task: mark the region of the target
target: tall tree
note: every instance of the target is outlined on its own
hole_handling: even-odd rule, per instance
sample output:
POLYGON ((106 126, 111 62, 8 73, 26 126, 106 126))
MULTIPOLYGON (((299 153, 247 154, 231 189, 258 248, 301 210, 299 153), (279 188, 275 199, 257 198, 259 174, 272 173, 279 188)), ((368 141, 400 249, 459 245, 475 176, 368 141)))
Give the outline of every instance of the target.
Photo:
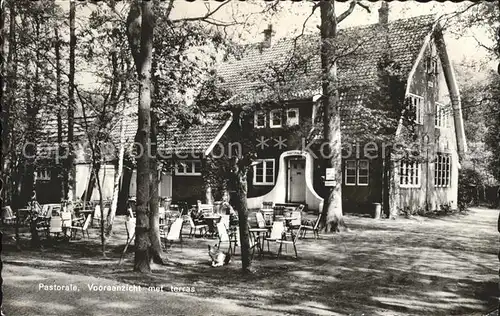
POLYGON ((67 118, 68 122, 67 126, 68 156, 66 163, 65 179, 64 183, 67 183, 67 190, 65 198, 69 200, 73 200, 75 191, 75 181, 76 173, 74 163, 75 158, 74 147, 74 116, 76 104, 75 99, 75 54, 77 42, 76 33, 76 0, 70 0, 69 20, 70 30, 69 57, 69 70, 68 101, 67 118))
POLYGON ((150 161, 148 152, 150 136, 151 120, 151 77, 152 57, 154 26, 153 4, 149 1, 134 1, 131 5, 127 20, 127 33, 131 50, 139 80, 138 123, 138 128, 136 139, 138 146, 139 154, 137 158, 137 177, 136 212, 137 216, 136 225, 136 245, 134 267, 134 271, 145 272, 150 272, 150 246, 151 244, 149 235, 150 229, 149 215, 150 169, 150 161))
MULTIPOLYGON (((337 56, 336 46, 337 30, 338 24, 352 13, 359 1, 352 1, 348 10, 337 16, 335 12, 335 5, 334 1, 322 1, 318 4, 320 9, 321 23, 320 27, 321 41, 322 94, 323 110, 323 134, 324 140, 328 145, 328 158, 325 168, 333 168, 335 176, 335 186, 328 187, 327 192, 322 211, 323 215, 322 218, 324 230, 328 232, 337 231, 347 228, 343 218, 341 185, 342 187, 341 150, 341 146, 340 113, 338 105, 338 95, 337 72, 336 62, 337 56)), ((361 5, 366 9, 368 7, 361 5)))

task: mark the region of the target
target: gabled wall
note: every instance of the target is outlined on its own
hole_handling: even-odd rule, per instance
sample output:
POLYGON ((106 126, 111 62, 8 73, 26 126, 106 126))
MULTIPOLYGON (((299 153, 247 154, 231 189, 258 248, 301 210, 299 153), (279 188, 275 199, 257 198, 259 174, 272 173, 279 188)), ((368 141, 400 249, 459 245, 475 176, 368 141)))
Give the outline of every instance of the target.
POLYGON ((441 61, 439 57, 435 43, 432 41, 425 47, 425 51, 417 65, 415 71, 409 81, 408 92, 417 95, 424 97, 424 111, 423 124, 416 127, 417 129, 418 141, 421 145, 421 185, 417 188, 406 188, 399 186, 399 163, 396 163, 395 174, 395 180, 398 188, 395 199, 397 209, 403 209, 407 207, 413 210, 426 208, 430 210, 439 209, 440 205, 449 205, 453 208, 457 207, 459 157, 457 151, 457 141, 449 90, 446 80, 441 61), (438 152, 451 154, 451 171, 450 186, 443 188, 436 187, 434 178, 435 166, 434 160, 438 152), (436 107, 437 102, 445 105, 449 111, 449 128, 438 128, 435 123, 436 107), (429 68, 428 58, 432 58, 437 61, 437 76, 430 73, 429 68))

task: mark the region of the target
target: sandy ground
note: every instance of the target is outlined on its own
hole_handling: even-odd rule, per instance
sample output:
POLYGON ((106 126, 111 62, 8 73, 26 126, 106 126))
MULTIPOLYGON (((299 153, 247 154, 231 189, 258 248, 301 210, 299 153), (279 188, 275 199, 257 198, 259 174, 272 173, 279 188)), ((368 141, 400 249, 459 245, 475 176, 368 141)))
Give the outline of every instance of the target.
POLYGON ((497 224, 498 210, 473 209, 469 214, 430 219, 417 217, 411 219, 383 220, 351 216, 345 217, 351 232, 333 235, 321 235, 318 241, 310 237, 298 242, 299 259, 294 259, 290 248, 287 256, 279 259, 275 258, 276 246, 271 244, 272 253, 253 261, 255 272, 252 276, 241 276, 239 256, 235 257, 230 265, 218 268, 209 267, 206 245, 217 243, 214 239, 184 238, 182 250, 177 244, 166 254, 170 262, 167 266, 154 265, 152 274, 142 275, 132 272, 133 246, 122 265, 117 264, 125 242, 123 218, 118 218, 115 233, 109 242, 106 259, 101 256, 97 229, 91 229, 91 239, 46 244, 42 251, 25 249, 15 252, 10 236, 5 237, 2 258, 4 262, 4 309, 7 315, 254 315, 484 315, 493 310, 498 303, 498 239, 497 224), (141 286, 142 292, 90 291, 87 284, 102 285, 124 284, 141 286), (80 291, 62 292, 39 289, 40 283, 62 285, 75 284, 80 291), (170 286, 189 287, 190 293, 173 293, 170 286), (164 287, 162 292, 148 291, 148 286, 164 287))

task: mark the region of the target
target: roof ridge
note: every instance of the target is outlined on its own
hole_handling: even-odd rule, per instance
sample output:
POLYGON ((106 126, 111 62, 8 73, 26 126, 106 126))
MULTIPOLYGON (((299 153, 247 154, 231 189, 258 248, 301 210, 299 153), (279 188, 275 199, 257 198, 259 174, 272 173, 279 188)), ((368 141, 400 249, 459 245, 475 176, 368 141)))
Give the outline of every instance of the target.
MULTIPOLYGON (((427 14, 398 19, 387 22, 389 26, 392 25, 410 20, 422 19, 429 18, 434 18, 431 24, 437 21, 437 13, 431 13, 427 14)), ((344 31, 358 29, 367 29, 379 26, 383 26, 378 22, 376 23, 367 24, 361 25, 355 25, 344 28, 337 29, 339 33, 344 31)), ((298 36, 293 36, 290 37, 289 36, 277 38, 271 47, 265 50, 272 50, 273 46, 280 42, 285 42, 290 40, 294 40, 298 36)), ((250 43, 238 46, 243 49, 243 54, 246 49, 259 48, 260 42, 253 42, 255 43, 250 43)), ((320 35, 316 32, 312 32, 310 33, 304 33, 303 36, 311 37, 320 35)))

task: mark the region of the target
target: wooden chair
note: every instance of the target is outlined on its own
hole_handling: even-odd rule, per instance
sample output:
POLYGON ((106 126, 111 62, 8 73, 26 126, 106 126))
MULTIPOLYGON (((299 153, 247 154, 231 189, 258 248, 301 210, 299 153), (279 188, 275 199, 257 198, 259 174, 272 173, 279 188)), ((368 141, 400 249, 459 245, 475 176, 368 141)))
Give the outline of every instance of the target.
POLYGON ((300 225, 297 235, 302 237, 299 238, 305 238, 307 231, 313 231, 313 233, 315 237, 315 239, 319 238, 319 228, 318 230, 319 225, 322 215, 322 213, 320 212, 314 225, 313 226, 309 225, 300 225), (301 234, 302 232, 302 236, 301 234))
POLYGON ((235 248, 236 239, 235 234, 230 234, 227 229, 227 228, 224 223, 220 222, 218 222, 216 228, 217 226, 218 237, 219 241, 218 246, 219 250, 220 248, 221 243, 228 243, 229 245, 228 249, 231 254, 233 251, 233 244, 235 248))
POLYGON ((175 241, 179 241, 181 246, 181 251, 182 249, 182 234, 181 234, 183 223, 183 219, 181 218, 177 218, 172 224, 169 231, 164 239, 165 239, 165 246, 168 246, 169 241, 172 245, 175 241))
POLYGON ((62 227, 65 234, 67 234, 67 230, 72 228, 71 227, 72 221, 71 222, 72 217, 71 213, 66 211, 61 213, 62 227))
POLYGON ((289 227, 292 229, 296 229, 300 228, 302 221, 301 222, 302 216, 302 212, 300 211, 292 211, 290 216, 296 219, 290 221, 289 227))
POLYGON ((196 230, 199 230, 200 236, 201 237, 206 236, 206 235, 208 231, 208 225, 206 224, 195 224, 191 216, 187 215, 188 216, 184 216, 189 220, 190 227, 190 231, 189 235, 190 237, 194 237, 196 233, 196 230))
POLYGON ((52 216, 50 220, 50 224, 47 231, 47 236, 50 237, 50 234, 56 234, 58 237, 61 232, 62 234, 62 218, 59 216, 52 216))
POLYGON ((285 231, 284 221, 274 221, 273 224, 271 231, 270 236, 265 238, 265 241, 267 241, 268 251, 270 252, 269 242, 271 241, 275 242, 283 239, 283 235, 285 231))
POLYGON ((6 206, 2 207, 2 223, 5 224, 15 224, 16 220, 16 216, 14 215, 12 210, 10 206, 6 206))
POLYGON ((90 238, 88 230, 92 217, 89 213, 86 218, 77 220, 71 227, 71 237, 69 238, 76 238, 76 235, 78 231, 82 231, 82 235, 83 239, 85 237, 85 233, 87 233, 87 238, 90 238))
POLYGON ((166 213, 166 211, 164 207, 159 207, 158 212, 159 216, 159 220, 160 224, 164 224, 166 213))
POLYGON ((295 257, 298 258, 298 255, 296 246, 296 242, 298 238, 298 234, 296 234, 292 231, 293 232, 283 234, 282 237, 283 235, 282 239, 275 241, 280 243, 280 245, 277 256, 279 257, 281 253, 283 244, 284 244, 286 248, 285 248, 287 251, 287 245, 291 244, 293 246, 295 254, 295 257))
MULTIPOLYGON (((261 256, 263 251, 262 251, 260 239, 254 232, 250 231, 249 232, 249 250, 252 251, 250 258, 250 260, 254 260, 253 259, 256 247, 259 251, 259 253, 261 256)), ((238 227, 234 234, 234 240, 232 253, 234 254, 236 250, 236 245, 237 247, 240 240, 239 228, 238 227)), ((248 230, 251 230, 250 226, 248 230)))

